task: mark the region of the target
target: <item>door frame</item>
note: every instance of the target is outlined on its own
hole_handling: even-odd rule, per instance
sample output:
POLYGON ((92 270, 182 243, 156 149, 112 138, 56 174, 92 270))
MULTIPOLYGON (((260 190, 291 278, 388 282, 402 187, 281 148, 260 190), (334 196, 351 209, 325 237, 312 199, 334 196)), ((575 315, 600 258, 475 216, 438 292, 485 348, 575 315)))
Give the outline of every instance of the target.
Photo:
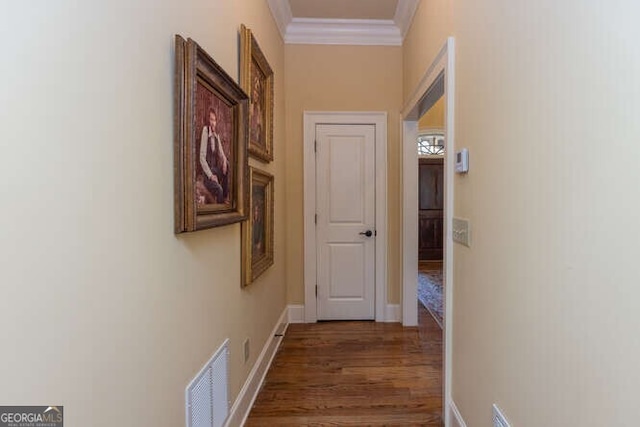
POLYGON ((304 205, 304 287, 305 291, 304 312, 305 323, 317 322, 316 289, 317 274, 316 231, 315 219, 316 209, 316 179, 315 134, 316 125, 323 124, 375 125, 375 179, 376 183, 375 202, 375 228, 377 233, 375 243, 375 321, 381 322, 386 320, 387 282, 386 272, 387 266, 387 125, 387 112, 350 112, 304 111, 303 177, 304 205))
POLYGON ((437 84, 444 84, 445 110, 445 163, 444 178, 445 182, 444 219, 443 279, 445 287, 444 302, 445 312, 443 329, 444 343, 444 380, 443 389, 445 426, 451 425, 451 404, 452 364, 453 274, 454 253, 451 227, 454 210, 454 153, 456 145, 454 136, 455 86, 455 43, 453 37, 449 37, 417 85, 402 111, 403 129, 403 169, 402 173, 403 201, 402 230, 402 321, 405 326, 417 326, 418 227, 418 156, 416 144, 418 133, 418 120, 425 107, 430 90, 437 84))

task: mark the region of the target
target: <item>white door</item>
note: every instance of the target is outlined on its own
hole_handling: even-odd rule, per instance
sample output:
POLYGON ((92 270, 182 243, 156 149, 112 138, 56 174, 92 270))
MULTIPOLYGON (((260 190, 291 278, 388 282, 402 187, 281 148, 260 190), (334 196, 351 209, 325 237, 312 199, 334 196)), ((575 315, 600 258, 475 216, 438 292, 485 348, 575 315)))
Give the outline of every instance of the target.
POLYGON ((317 320, 374 319, 375 313, 375 125, 316 125, 316 193, 317 225, 316 229, 317 255, 317 320))

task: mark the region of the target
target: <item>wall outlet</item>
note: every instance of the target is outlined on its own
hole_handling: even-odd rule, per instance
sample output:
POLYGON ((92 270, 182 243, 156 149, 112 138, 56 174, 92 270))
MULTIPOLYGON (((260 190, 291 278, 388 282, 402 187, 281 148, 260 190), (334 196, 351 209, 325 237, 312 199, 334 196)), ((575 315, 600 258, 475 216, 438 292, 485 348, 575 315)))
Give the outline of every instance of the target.
POLYGON ((249 360, 250 356, 250 341, 248 337, 244 342, 243 345, 244 359, 244 363, 245 363, 249 360))
POLYGON ((496 427, 510 427, 510 425, 507 420, 506 418, 497 406, 496 404, 493 404, 493 426, 496 427))

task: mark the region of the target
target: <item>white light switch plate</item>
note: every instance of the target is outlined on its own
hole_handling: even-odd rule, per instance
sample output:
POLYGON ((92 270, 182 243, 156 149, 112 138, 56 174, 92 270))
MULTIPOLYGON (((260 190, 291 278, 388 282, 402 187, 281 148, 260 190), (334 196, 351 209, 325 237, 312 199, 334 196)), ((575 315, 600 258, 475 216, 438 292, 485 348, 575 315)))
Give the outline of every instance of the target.
POLYGON ((453 218, 452 231, 454 243, 455 242, 462 244, 470 248, 470 224, 469 220, 465 219, 457 218, 453 218))

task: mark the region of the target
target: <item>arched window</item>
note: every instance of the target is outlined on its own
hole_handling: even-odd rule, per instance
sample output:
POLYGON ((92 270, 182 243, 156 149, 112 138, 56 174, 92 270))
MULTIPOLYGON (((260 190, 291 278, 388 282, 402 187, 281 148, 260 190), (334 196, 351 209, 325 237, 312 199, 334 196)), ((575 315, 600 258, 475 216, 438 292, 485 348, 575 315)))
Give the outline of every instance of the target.
POLYGON ((418 136, 418 143, 417 141, 419 155, 444 155, 445 151, 444 138, 444 132, 430 132, 426 133, 423 133, 418 136))

